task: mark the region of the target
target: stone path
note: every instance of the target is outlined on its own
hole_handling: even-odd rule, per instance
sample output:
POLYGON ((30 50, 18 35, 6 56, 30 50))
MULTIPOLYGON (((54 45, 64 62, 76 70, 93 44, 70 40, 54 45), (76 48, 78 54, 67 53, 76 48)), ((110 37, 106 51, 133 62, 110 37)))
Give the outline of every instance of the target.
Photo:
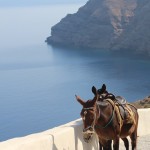
MULTIPOLYGON (((150 150, 150 135, 148 135, 144 136, 138 137, 137 146, 137 150, 150 150)), ((125 150, 125 149, 124 145, 122 141, 120 141, 120 150, 125 150)), ((129 149, 131 150, 131 145, 130 143, 130 148, 129 149)), ((131 143, 130 140, 129 142, 131 143)))

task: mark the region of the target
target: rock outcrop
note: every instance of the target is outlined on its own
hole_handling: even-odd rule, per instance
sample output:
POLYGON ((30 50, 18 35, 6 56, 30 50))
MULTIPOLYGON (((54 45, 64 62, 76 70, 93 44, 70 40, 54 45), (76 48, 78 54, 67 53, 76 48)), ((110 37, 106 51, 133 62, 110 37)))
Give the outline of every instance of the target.
POLYGON ((48 44, 52 44, 68 46, 77 47, 95 48, 106 49, 116 49, 114 50, 122 49, 127 50, 125 49, 139 51, 150 52, 150 29, 149 31, 150 23, 150 0, 89 0, 84 6, 79 9, 77 13, 73 14, 69 14, 59 22, 59 23, 52 27, 51 32, 51 36, 46 39, 48 44))
POLYGON ((147 97, 142 100, 139 100, 132 103, 134 105, 138 108, 150 108, 150 96, 147 97))

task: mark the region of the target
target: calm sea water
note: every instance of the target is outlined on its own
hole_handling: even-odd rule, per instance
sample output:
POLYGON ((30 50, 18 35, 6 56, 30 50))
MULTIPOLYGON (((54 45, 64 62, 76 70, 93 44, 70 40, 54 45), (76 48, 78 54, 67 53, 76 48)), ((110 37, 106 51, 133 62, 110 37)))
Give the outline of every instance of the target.
POLYGON ((75 94, 79 95, 84 99, 89 99, 93 97, 91 90, 91 88, 94 84, 98 89, 104 82, 107 86, 108 90, 116 95, 121 95, 129 101, 138 100, 150 95, 150 81, 149 77, 150 73, 150 63, 149 58, 143 57, 139 55, 119 54, 107 51, 99 50, 64 48, 56 48, 46 45, 45 41, 46 37, 50 35, 50 28, 68 13, 73 13, 78 9, 80 5, 51 5, 51 6, 0 8, 0 15, 1 20, 0 29, 0 81, 0 141, 6 140, 10 138, 22 136, 33 133, 42 131, 71 121, 80 117, 79 114, 81 107, 75 100, 75 94))

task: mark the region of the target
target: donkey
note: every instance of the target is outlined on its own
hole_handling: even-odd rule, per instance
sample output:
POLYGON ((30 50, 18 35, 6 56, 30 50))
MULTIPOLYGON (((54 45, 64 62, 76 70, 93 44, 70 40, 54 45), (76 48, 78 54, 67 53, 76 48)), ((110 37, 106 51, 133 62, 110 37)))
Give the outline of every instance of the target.
MULTIPOLYGON (((84 101, 78 96, 76 96, 77 101, 83 106, 83 108, 80 113, 82 118, 84 127, 83 132, 83 137, 86 142, 87 142, 92 138, 93 132, 97 134, 99 139, 99 143, 103 146, 104 150, 111 150, 111 142, 113 139, 113 149, 115 150, 119 150, 119 137, 120 139, 121 137, 125 144, 125 146, 127 150, 129 149, 127 137, 128 135, 131 138, 132 150, 136 150, 137 142, 137 137, 138 117, 138 113, 136 108, 131 105, 129 105, 133 113, 135 119, 133 123, 129 124, 127 124, 122 120, 118 116, 117 109, 115 105, 112 100, 108 99, 102 100, 104 101, 99 101, 100 94, 99 96, 97 89, 93 87, 91 92, 95 93, 93 100, 84 101)), ((100 150, 103 148, 100 145, 100 150)))

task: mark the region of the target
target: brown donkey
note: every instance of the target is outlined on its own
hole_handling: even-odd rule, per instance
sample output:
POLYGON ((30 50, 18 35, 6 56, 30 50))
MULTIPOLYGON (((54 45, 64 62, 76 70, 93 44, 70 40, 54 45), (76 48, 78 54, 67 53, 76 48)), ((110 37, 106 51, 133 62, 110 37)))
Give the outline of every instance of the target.
POLYGON ((131 138, 132 150, 136 150, 137 142, 137 137, 138 117, 138 113, 136 108, 131 105, 128 106, 131 108, 134 120, 132 123, 126 123, 119 117, 117 108, 113 102, 112 100, 108 99, 102 100, 104 101, 99 101, 99 99, 100 95, 98 93, 96 88, 92 86, 92 92, 95 93, 93 100, 84 101, 78 96, 76 96, 77 101, 83 106, 83 108, 80 113, 82 118, 84 127, 83 132, 83 137, 86 142, 88 142, 92 137, 93 133, 96 133, 99 139, 100 146, 100 150, 102 150, 102 145, 104 149, 105 150, 111 150, 111 142, 113 139, 113 149, 115 150, 119 150, 119 137, 120 139, 121 137, 125 144, 127 150, 129 149, 127 137, 128 135, 131 138))

